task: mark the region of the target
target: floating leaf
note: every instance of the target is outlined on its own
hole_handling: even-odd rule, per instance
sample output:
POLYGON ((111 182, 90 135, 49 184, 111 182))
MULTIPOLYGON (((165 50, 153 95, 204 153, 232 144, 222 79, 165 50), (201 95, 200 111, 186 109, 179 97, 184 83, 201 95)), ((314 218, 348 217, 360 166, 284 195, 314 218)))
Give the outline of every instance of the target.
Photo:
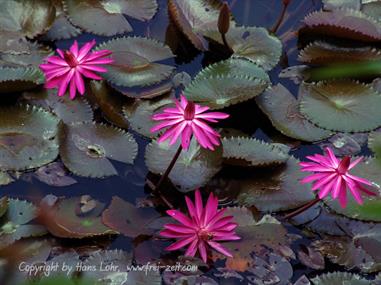
POLYGON ((346 284, 351 285, 369 285, 369 280, 364 279, 362 278, 358 275, 347 272, 334 272, 332 273, 328 273, 319 275, 311 280, 313 284, 314 285, 342 285, 346 284))
POLYGON ((266 91, 255 99, 261 109, 269 118, 274 126, 282 133, 287 136, 297 139, 310 142, 318 141, 326 138, 330 136, 331 132, 317 127, 306 120, 304 116, 299 111, 299 102, 281 83, 272 87, 272 89, 266 91))
POLYGON ((18 32, 6 31, 0 29, 0 35, 2 39, 2 41, 0 41, 0 52, 3 53, 10 53, 17 54, 26 53, 30 51, 31 43, 28 41, 26 39, 23 35, 18 32))
POLYGON ((378 160, 379 159, 381 158, 381 132, 377 131, 376 131, 369 134, 368 142, 368 146, 375 154, 378 160))
POLYGON ((73 178, 69 176, 68 176, 67 172, 64 168, 62 163, 58 162, 54 162, 52 163, 47 165, 40 168, 35 172, 34 177, 35 177, 42 182, 47 184, 51 186, 61 187, 73 185, 74 184, 78 182, 73 178))
POLYGON ((241 102, 248 100, 262 93, 268 86, 270 82, 268 75, 260 68, 252 62, 242 59, 230 59, 212 65, 200 71, 191 83, 185 89, 184 93, 188 99, 198 103, 205 104, 214 109, 219 109, 241 102))
POLYGON ((48 203, 46 199, 41 202, 41 219, 51 234, 58 237, 65 238, 84 238, 105 235, 115 234, 115 232, 103 224, 102 221, 101 215, 104 205, 99 202, 96 203, 96 207, 89 212, 84 213, 80 210, 83 205, 81 202, 81 197, 72 197, 74 198, 62 199, 58 199, 52 203, 48 203))
POLYGON ((174 104, 173 98, 167 96, 151 100, 136 100, 133 102, 124 106, 123 109, 124 114, 130 124, 131 129, 135 131, 144 136, 152 138, 157 136, 157 133, 153 133, 150 131, 154 126, 157 123, 151 119, 154 113, 159 113, 164 108, 174 104))
POLYGON ((53 54, 52 50, 48 47, 44 46, 34 43, 29 43, 27 50, 21 53, 15 53, 11 51, 4 53, 0 54, 0 63, 5 66, 10 67, 15 67, 15 68, 23 66, 24 67, 34 67, 39 70, 39 66, 45 58, 53 54))
POLYGON ((312 200, 314 196, 309 188, 303 185, 298 181, 307 175, 300 171, 297 159, 290 157, 285 166, 281 166, 273 171, 257 172, 253 171, 252 174, 247 177, 238 180, 231 186, 239 191, 238 200, 239 204, 247 206, 254 206, 261 211, 270 212, 286 210, 296 208, 303 205, 307 202, 312 200))
POLYGON ((98 49, 104 49, 111 50, 114 61, 112 65, 107 66, 108 72, 103 74, 104 78, 113 84, 120 86, 126 87, 145 86, 157 83, 169 78, 174 70, 174 67, 166 64, 156 63, 173 57, 171 50, 163 44, 155 40, 141 37, 124 37, 122 38, 113 39, 98 46, 98 49))
POLYGON ((366 14, 374 18, 379 21, 380 21, 381 17, 381 6, 379 1, 377 0, 362 0, 361 11, 366 14))
POLYGON ((344 8, 348 8, 356 10, 360 10, 361 4, 361 0, 323 0, 324 8, 328 10, 344 8))
POLYGON ((8 185, 9 184, 13 182, 14 182, 14 180, 8 173, 1 171, 0 172, 0 186, 8 185))
MULTIPOLYGON (((234 52, 233 57, 242 57, 247 58, 266 70, 269 70, 276 66, 281 56, 282 50, 282 44, 280 40, 274 36, 270 35, 266 29, 261 27, 231 27, 226 35, 227 42, 229 46, 234 52)), ((223 42, 220 33, 216 30, 208 30, 203 33, 206 37, 223 44, 223 42)))
POLYGON ((226 163, 235 165, 252 166, 257 166, 275 164, 280 164, 285 162, 289 159, 288 153, 289 149, 286 145, 276 144, 269 144, 259 140, 253 138, 237 137, 232 137, 230 138, 225 138, 222 140, 223 148, 223 156, 226 163))
MULTIPOLYGON (((202 187, 221 169, 222 161, 222 149, 218 148, 213 151, 207 150, 203 148, 197 143, 195 139, 192 139, 190 145, 189 150, 183 150, 179 158, 176 162, 173 169, 169 174, 169 178, 175 186, 179 188, 180 191, 185 192, 191 191, 198 187, 202 187)), ((179 142, 171 146, 170 146, 168 142, 158 143, 157 141, 153 141, 147 146, 145 154, 145 159, 148 169, 152 172, 160 175, 164 173, 174 156, 176 151, 179 146, 179 142)))
POLYGON ((44 77, 41 71, 38 69, 30 67, 20 67, 16 68, 6 67, 0 67, 0 94, 3 93, 17 92, 26 90, 31 89, 44 82, 44 77))
POLYGON ((207 43, 199 31, 208 28, 217 30, 217 25, 221 6, 222 8, 222 2, 218 0, 195 0, 191 1, 185 0, 168 0, 168 10, 171 18, 177 26, 188 38, 197 49, 204 51, 208 49, 207 43))
POLYGON ((117 94, 110 89, 104 81, 94 81, 94 80, 90 82, 91 92, 96 98, 96 102, 99 106, 106 120, 112 123, 121 128, 128 129, 129 125, 127 118, 123 115, 123 106, 126 102, 126 98, 119 94, 117 94))
POLYGON ((104 212, 102 218, 104 223, 111 228, 129 237, 135 238, 140 235, 150 235, 154 233, 154 229, 150 228, 150 224, 160 217, 160 214, 152 208, 138 208, 130 203, 121 199, 121 198, 114 196, 110 205, 104 212))
POLYGON ((40 92, 23 92, 23 99, 27 102, 34 105, 41 107, 50 111, 55 114, 66 124, 77 122, 91 122, 93 119, 93 112, 91 107, 85 98, 77 96, 75 100, 71 100, 68 96, 64 96, 60 97, 55 94, 55 91, 48 91, 44 90, 40 92))
POLYGON ((64 7, 70 20, 74 25, 79 27, 88 32, 105 36, 112 36, 118 34, 122 34, 133 30, 131 26, 123 14, 142 21, 150 20, 156 13, 158 6, 156 0, 135 0, 113 1, 89 0, 64 0, 64 7))
POLYGON ((370 86, 352 81, 332 81, 328 82, 321 82, 301 85, 300 94, 301 97, 300 108, 301 113, 312 122, 323 128, 335 131, 350 132, 363 132, 373 130, 381 125, 381 116, 378 114, 381 107, 381 95, 370 86))
POLYGON ((0 166, 2 170, 20 170, 36 168, 52 161, 58 156, 58 119, 50 113, 38 108, 27 105, 25 106, 3 107, 0 111, 0 155, 1 157, 0 166))
POLYGON ((357 204, 353 197, 349 194, 347 208, 341 208, 337 200, 333 200, 330 198, 326 199, 325 201, 328 206, 336 212, 351 218, 366 221, 372 221, 381 222, 381 195, 379 191, 381 183, 380 175, 381 171, 381 168, 374 159, 368 159, 368 160, 357 165, 352 171, 353 175, 365 178, 374 183, 375 187, 370 187, 369 190, 379 195, 376 196, 363 196, 364 204, 362 205, 357 204))
POLYGON ((50 0, 31 0, 29 1, 17 0, 0 1, 0 29, 11 32, 17 32, 30 38, 32 38, 46 31, 52 24, 55 18, 55 9, 50 0))
POLYGON ((306 16, 304 22, 308 29, 308 34, 315 33, 319 35, 330 36, 352 40, 357 40, 367 42, 376 42, 381 40, 381 25, 373 18, 361 12, 350 9, 336 9, 332 11, 316 11, 306 16))
POLYGON ((329 138, 328 141, 326 141, 319 144, 320 148, 324 150, 327 146, 332 149, 336 156, 343 156, 347 155, 352 156, 361 152, 362 147, 366 144, 367 137, 367 133, 361 133, 351 134, 343 133, 339 133, 329 138))
POLYGON ((111 163, 109 159, 131 164, 134 160, 137 154, 138 146, 132 135, 120 129, 101 124, 89 123, 78 123, 65 126, 64 130, 61 135, 60 155, 63 162, 68 169, 76 175, 96 178, 117 175, 117 171, 111 163))
POLYGON ((341 47, 337 46, 321 41, 317 41, 310 44, 303 49, 298 56, 298 60, 305 63, 321 65, 327 64, 349 62, 379 60, 381 59, 381 53, 378 49, 370 47, 351 48, 345 47, 341 47))
POLYGON ((37 208, 32 204, 26 201, 22 201, 17 199, 9 199, 7 205, 6 211, 4 215, 6 217, 0 229, 0 240, 1 244, 0 247, 3 248, 8 246, 16 241, 26 237, 39 236, 46 234, 46 230, 43 226, 30 224, 28 223, 37 217, 37 208))

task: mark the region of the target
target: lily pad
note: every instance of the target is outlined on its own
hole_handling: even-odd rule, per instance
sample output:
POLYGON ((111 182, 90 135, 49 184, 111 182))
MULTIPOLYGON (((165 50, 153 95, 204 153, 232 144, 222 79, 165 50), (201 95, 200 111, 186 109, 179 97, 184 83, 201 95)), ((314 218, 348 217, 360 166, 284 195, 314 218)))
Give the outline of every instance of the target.
POLYGON ((29 105, 23 106, 16 106, 5 108, 4 106, 0 111, 0 155, 1 157, 0 166, 2 170, 22 170, 36 168, 52 161, 58 156, 58 126, 59 120, 52 114, 37 107, 33 107, 29 105))
POLYGON ((31 67, 19 67, 15 68, 9 67, 0 67, 0 94, 3 93, 17 92, 26 90, 31 89, 43 83, 44 81, 44 77, 42 73, 39 69, 31 67))
POLYGON ((324 8, 328 10, 344 8, 348 8, 356 10, 360 10, 361 6, 361 0, 323 0, 324 8))
POLYGON ((47 165, 40 168, 34 173, 34 177, 38 179, 38 180, 51 186, 62 187, 69 186, 74 184, 78 182, 73 178, 69 176, 62 163, 58 162, 54 162, 52 163, 47 165))
POLYGON ((144 136, 152 138, 156 137, 158 133, 152 133, 151 130, 154 126, 156 122, 152 120, 152 116, 154 113, 158 113, 164 108, 174 104, 173 98, 170 96, 166 96, 151 100, 136 100, 130 103, 126 104, 123 108, 123 112, 127 120, 129 121, 131 129, 144 136))
POLYGON ((29 1, 17 0, 0 1, 0 29, 11 32, 17 32, 30 38, 32 38, 46 31, 52 24, 55 18, 55 7, 50 0, 33 0, 29 1))
POLYGON ((108 159, 132 164, 137 156, 138 146, 132 135, 120 129, 102 124, 89 122, 87 123, 76 123, 65 126, 60 136, 60 153, 62 161, 69 170, 75 174, 80 176, 97 178, 115 175, 117 175, 117 171, 108 159))
POLYGON ((107 42, 101 44, 96 48, 111 50, 114 63, 107 66, 108 72, 103 74, 104 78, 111 83, 119 86, 128 87, 145 86, 157 83, 169 78, 172 74, 175 68, 167 64, 157 63, 158 62, 172 58, 174 56, 168 47, 156 40, 142 37, 124 37, 122 38, 113 39, 107 42))
POLYGON ((363 205, 358 205, 352 196, 348 197, 348 203, 346 208, 341 208, 337 200, 333 200, 329 198, 325 200, 326 204, 337 213, 344 215, 350 218, 366 221, 370 221, 381 222, 381 194, 380 190, 381 180, 380 178, 381 168, 376 161, 372 159, 369 159, 364 162, 359 163, 351 172, 354 175, 367 179, 374 183, 375 187, 368 187, 369 190, 379 195, 376 196, 369 196, 363 195, 364 203, 363 205))
POLYGON ((267 90, 261 95, 256 98, 256 102, 261 109, 269 118, 274 126, 282 133, 287 136, 297 139, 310 142, 318 141, 327 138, 332 134, 331 132, 317 127, 308 121, 299 111, 299 100, 294 97, 282 84, 274 85, 271 90, 267 90))
POLYGON ((127 15, 138 20, 145 21, 150 20, 155 15, 158 8, 157 0, 130 0, 120 1, 84 0, 64 0, 64 8, 67 13, 70 20, 74 25, 79 27, 88 32, 105 36, 112 36, 118 34, 122 34, 133 30, 130 24, 127 20, 124 15, 127 15))
MULTIPOLYGON (((196 188, 204 186, 222 167, 222 149, 218 148, 214 151, 210 151, 203 148, 199 145, 195 139, 192 139, 188 151, 183 150, 169 175, 169 178, 176 187, 178 187, 181 192, 186 192, 194 190, 196 188)), ((180 142, 170 146, 168 142, 158 143, 157 141, 153 141, 147 146, 145 154, 145 161, 148 168, 151 172, 162 175, 167 168, 175 154, 179 146, 180 142)))
MULTIPOLYGON (((226 36, 227 43, 234 52, 233 57, 242 57, 247 58, 266 70, 269 70, 276 66, 281 56, 282 50, 282 43, 278 38, 270 34, 265 28, 259 27, 234 27, 230 28, 226 36)), ((216 30, 208 30, 202 33, 208 38, 223 44, 221 34, 216 30)))
POLYGON ((370 133, 368 139, 368 146, 375 154, 377 158, 381 158, 381 132, 377 131, 370 133))
POLYGON ((327 64, 349 62, 356 62, 376 60, 381 60, 381 53, 378 49, 370 47, 351 48, 345 47, 341 47, 324 42, 320 41, 317 41, 312 43, 307 46, 299 53, 298 60, 305 63, 314 64, 327 64))
POLYGON ((236 165, 247 166, 260 166, 274 164, 279 164, 284 163, 289 159, 288 153, 289 149, 286 145, 276 144, 269 144, 259 140, 253 138, 237 137, 231 137, 222 139, 223 149, 223 156, 225 160, 225 163, 236 165))
POLYGON ((266 170, 266 173, 261 172, 255 173, 254 171, 246 178, 242 178, 236 181, 232 187, 237 189, 240 192, 237 198, 240 205, 249 206, 255 206, 258 210, 266 212, 271 212, 287 210, 297 208, 312 200, 314 196, 308 186, 300 184, 299 180, 303 179, 307 175, 299 171, 298 160, 290 156, 285 166, 281 166, 274 170, 266 170))
POLYGON ((230 59, 212 65, 200 71, 190 84, 186 87, 184 93, 188 99, 198 103, 204 104, 214 109, 219 109, 251 99, 260 94, 269 86, 270 81, 268 75, 260 68, 255 64, 247 60, 241 59, 230 59))
POLYGON ((153 222, 161 215, 152 208, 138 208, 134 205, 118 197, 114 196, 110 205, 103 213, 102 217, 104 224, 128 237, 135 238, 140 235, 151 235, 154 233, 154 229, 149 225, 153 222))
POLYGON ((43 199, 41 202, 41 211, 40 216, 43 223, 51 234, 57 237, 66 238, 85 238, 97 236, 114 234, 117 233, 103 224, 101 215, 104 207, 103 203, 93 200, 96 202, 95 206, 92 210, 87 212, 82 210, 84 203, 82 197, 73 197, 65 199, 63 198, 56 199, 52 202, 48 199, 43 199))
POLYGON ((358 275, 346 272, 332 272, 334 273, 330 273, 322 274, 312 279, 311 280, 313 284, 314 285, 342 285, 346 284, 355 285, 369 285, 369 280, 364 279, 362 278, 358 275))
POLYGON ((40 236, 46 234, 46 230, 43 226, 30 224, 28 223, 37 217, 37 208, 32 204, 26 201, 22 201, 17 199, 9 199, 7 205, 6 211, 4 214, 5 218, 4 222, 1 226, 0 231, 0 240, 1 244, 0 247, 3 248, 8 246, 18 240, 23 238, 40 236))
POLYGON ((345 9, 336 9, 332 11, 315 11, 305 17, 304 22, 308 28, 308 33, 315 33, 319 35, 330 36, 352 40, 357 40, 367 42, 376 42, 381 40, 381 25, 373 18, 359 11, 343 8, 345 9))
POLYGON ((381 95, 370 86, 356 82, 355 81, 336 81, 313 83, 309 84, 305 83, 300 87, 300 94, 301 98, 300 107, 300 111, 308 120, 321 127, 329 130, 347 132, 362 132, 374 130, 381 125, 381 116, 378 114, 381 107, 381 95))
POLYGON ((222 6, 222 2, 213 0, 195 0, 191 1, 185 0, 168 0, 168 10, 171 18, 177 26, 187 37, 197 49, 204 51, 208 49, 207 43, 199 30, 206 29, 215 29, 217 32, 217 27, 220 10, 222 6))
POLYGON ((53 51, 49 47, 43 46, 39 44, 33 43, 29 43, 27 50, 21 53, 15 53, 12 51, 0 54, 0 63, 5 66, 10 67, 34 67, 39 70, 39 66, 44 59, 49 56, 53 54, 53 51))
POLYGON ((4 186, 9 184, 13 182, 14 182, 14 180, 8 173, 1 171, 0 172, 0 186, 4 186))

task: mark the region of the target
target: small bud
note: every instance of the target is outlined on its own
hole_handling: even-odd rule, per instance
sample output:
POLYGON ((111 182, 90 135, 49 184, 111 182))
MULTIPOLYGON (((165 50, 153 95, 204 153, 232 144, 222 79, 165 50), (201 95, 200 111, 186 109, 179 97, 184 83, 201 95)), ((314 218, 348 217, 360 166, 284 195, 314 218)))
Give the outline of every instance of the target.
POLYGON ((221 34, 225 34, 228 32, 230 25, 230 9, 227 2, 225 1, 222 6, 220 10, 220 12, 218 20, 218 29, 221 34))

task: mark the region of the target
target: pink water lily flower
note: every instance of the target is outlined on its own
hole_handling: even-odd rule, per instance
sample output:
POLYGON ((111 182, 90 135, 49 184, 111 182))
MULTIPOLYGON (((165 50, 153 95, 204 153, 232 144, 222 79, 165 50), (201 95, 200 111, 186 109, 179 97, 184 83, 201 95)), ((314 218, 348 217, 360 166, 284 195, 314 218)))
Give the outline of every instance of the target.
POLYGON ((207 249, 212 248, 226 256, 232 257, 231 253, 218 242, 225 241, 239 240, 241 238, 236 235, 234 230, 238 226, 233 221, 233 216, 224 216, 225 209, 218 210, 218 199, 211 193, 204 208, 199 190, 195 191, 195 204, 187 197, 185 198, 189 214, 188 216, 177 210, 168 210, 167 213, 181 224, 167 224, 164 226, 165 230, 161 231, 160 235, 167 238, 175 238, 179 240, 165 249, 171 251, 178 250, 184 247, 188 246, 185 255, 193 257, 198 250, 203 261, 207 262, 207 249))
POLYGON ((85 93, 85 87, 84 78, 99 80, 103 79, 96 73, 102 73, 107 72, 107 69, 98 65, 110 64, 114 61, 110 58, 107 58, 112 52, 108 50, 101 50, 90 52, 90 51, 96 43, 95 40, 85 43, 80 50, 76 40, 69 50, 64 51, 57 49, 58 56, 51 56, 46 59, 46 63, 40 65, 40 69, 45 73, 46 80, 45 87, 49 89, 54 88, 58 88, 58 96, 63 96, 66 92, 68 86, 70 90, 70 98, 74 99, 77 91, 82 95, 85 93))
POLYGON ((158 143, 162 142, 166 140, 170 140, 170 145, 172 145, 176 142, 178 138, 181 138, 181 144, 183 149, 188 149, 192 135, 194 135, 196 139, 203 148, 214 150, 214 147, 220 145, 220 134, 210 127, 206 122, 216 123, 218 119, 225 119, 229 117, 229 115, 221 112, 206 112, 209 108, 209 107, 196 104, 187 100, 185 96, 181 95, 180 101, 175 100, 176 108, 167 108, 163 110, 163 113, 155 114, 152 118, 156 121, 163 121, 151 129, 151 132, 155 132, 167 128, 163 135, 159 138, 158 143))
POLYGON ((325 156, 317 154, 306 157, 313 162, 301 162, 300 165, 302 167, 301 171, 310 172, 315 173, 301 180, 301 183, 309 183, 315 181, 312 187, 313 192, 320 189, 319 198, 322 199, 331 193, 333 199, 339 199, 341 207, 345 208, 347 204, 347 188, 358 203, 363 204, 361 193, 362 192, 369 195, 375 196, 376 194, 363 187, 364 184, 370 186, 373 184, 366 179, 352 175, 349 171, 355 167, 358 163, 362 161, 362 156, 351 163, 350 157, 346 156, 341 160, 338 160, 330 148, 326 148, 325 152, 325 156))

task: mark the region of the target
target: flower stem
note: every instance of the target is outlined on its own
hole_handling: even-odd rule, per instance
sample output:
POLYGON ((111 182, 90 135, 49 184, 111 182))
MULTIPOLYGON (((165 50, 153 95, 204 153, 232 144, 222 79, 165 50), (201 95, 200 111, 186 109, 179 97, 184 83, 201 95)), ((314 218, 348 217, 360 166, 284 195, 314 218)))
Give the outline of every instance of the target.
POLYGON ((309 208, 313 206, 321 200, 319 197, 318 197, 313 200, 309 202, 292 212, 288 214, 283 218, 285 219, 289 219, 294 217, 309 209, 309 208))
POLYGON ((274 26, 270 31, 270 32, 275 34, 279 28, 283 21, 285 16, 286 12, 288 6, 291 1, 289 0, 284 0, 283 3, 283 8, 280 17, 279 16, 278 20, 274 26))

